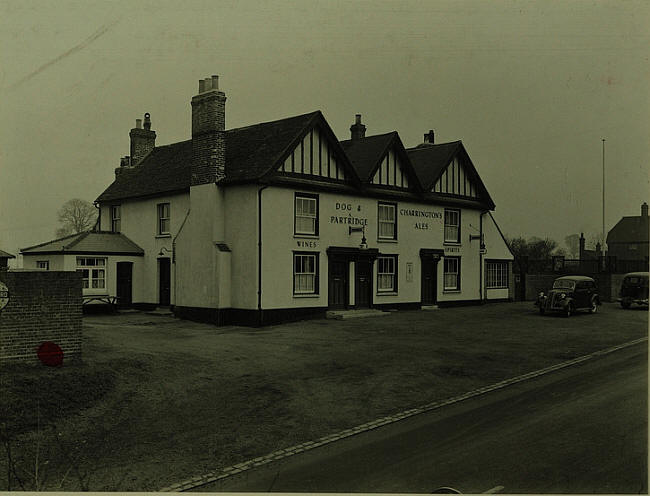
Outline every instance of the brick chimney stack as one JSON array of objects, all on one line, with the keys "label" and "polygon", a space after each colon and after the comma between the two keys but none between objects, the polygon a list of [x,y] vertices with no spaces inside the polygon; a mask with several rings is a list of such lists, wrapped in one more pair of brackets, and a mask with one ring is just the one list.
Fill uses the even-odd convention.
[{"label": "brick chimney stack", "polygon": [[648,217],[649,213],[648,212],[648,204],[645,202],[644,202],[641,207],[641,216],[644,217]]},{"label": "brick chimney stack", "polygon": [[354,140],[365,138],[366,126],[361,123],[361,114],[355,114],[355,123],[350,127],[351,135],[351,139]]},{"label": "brick chimney stack", "polygon": [[192,113],[192,148],[191,185],[195,186],[217,182],[225,177],[225,108],[226,96],[218,87],[218,76],[214,75],[199,82],[199,93],[191,99]]},{"label": "brick chimney stack", "polygon": [[136,119],[136,127],[132,129],[129,134],[130,138],[130,157],[132,166],[137,166],[147,154],[151,152],[155,146],[156,132],[151,130],[151,122],[149,113],[144,113],[144,129],[142,126],[142,119]]}]

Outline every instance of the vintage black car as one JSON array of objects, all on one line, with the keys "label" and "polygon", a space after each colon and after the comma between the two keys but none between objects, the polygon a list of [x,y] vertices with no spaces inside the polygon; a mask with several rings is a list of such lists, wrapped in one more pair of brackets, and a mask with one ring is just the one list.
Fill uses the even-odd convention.
[{"label": "vintage black car", "polygon": [[632,272],[625,275],[622,282],[618,300],[623,308],[627,309],[633,304],[648,306],[649,290],[649,272]]},{"label": "vintage black car", "polygon": [[552,289],[545,293],[543,292],[539,293],[535,305],[539,307],[540,314],[544,314],[547,312],[560,312],[569,317],[578,310],[586,309],[591,313],[596,313],[600,300],[597,287],[594,279],[586,276],[563,276],[558,278],[554,281]]}]

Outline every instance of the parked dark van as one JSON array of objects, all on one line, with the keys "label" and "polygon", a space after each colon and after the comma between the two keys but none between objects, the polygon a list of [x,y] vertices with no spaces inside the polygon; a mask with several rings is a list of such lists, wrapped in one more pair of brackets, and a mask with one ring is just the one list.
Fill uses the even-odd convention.
[{"label": "parked dark van", "polygon": [[618,300],[623,308],[627,309],[633,304],[648,306],[649,290],[649,272],[633,272],[631,273],[625,274],[621,287]]}]

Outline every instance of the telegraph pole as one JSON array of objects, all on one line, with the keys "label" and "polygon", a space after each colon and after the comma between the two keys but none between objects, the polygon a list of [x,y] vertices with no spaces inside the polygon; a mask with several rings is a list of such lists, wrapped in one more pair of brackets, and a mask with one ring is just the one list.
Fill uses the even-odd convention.
[{"label": "telegraph pole", "polygon": [[605,245],[606,241],[605,234],[605,142],[605,138],[602,138],[602,247],[601,247],[603,256],[605,253]]}]

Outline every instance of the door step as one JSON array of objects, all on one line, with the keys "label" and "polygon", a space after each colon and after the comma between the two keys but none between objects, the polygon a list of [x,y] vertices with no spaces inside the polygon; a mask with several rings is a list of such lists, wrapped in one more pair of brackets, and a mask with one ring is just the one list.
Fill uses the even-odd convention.
[{"label": "door step", "polygon": [[423,305],[422,307],[421,305],[421,310],[428,311],[437,310],[439,309],[438,305]]},{"label": "door step", "polygon": [[173,314],[171,310],[167,307],[158,307],[154,310],[144,312],[148,315],[169,316],[173,316]]},{"label": "door step", "polygon": [[372,309],[365,309],[363,310],[347,310],[331,311],[327,311],[326,318],[330,319],[343,320],[355,318],[363,318],[370,317],[387,316],[391,313],[380,310]]}]

